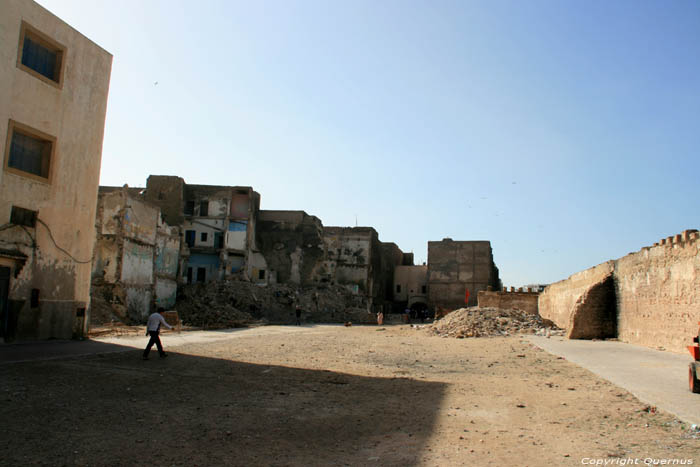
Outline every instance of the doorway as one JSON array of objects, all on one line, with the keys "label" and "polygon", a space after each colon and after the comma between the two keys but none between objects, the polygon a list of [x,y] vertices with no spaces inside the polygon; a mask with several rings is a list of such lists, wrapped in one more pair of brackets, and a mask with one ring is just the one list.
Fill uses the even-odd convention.
[{"label": "doorway", "polygon": [[6,338],[8,333],[9,311],[8,301],[11,269],[8,267],[0,267],[0,336],[4,339]]}]

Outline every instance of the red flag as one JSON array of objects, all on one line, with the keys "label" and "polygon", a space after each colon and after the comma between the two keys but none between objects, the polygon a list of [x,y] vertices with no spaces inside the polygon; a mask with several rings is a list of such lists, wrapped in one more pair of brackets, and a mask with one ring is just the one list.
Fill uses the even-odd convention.
[{"label": "red flag", "polygon": [[466,289],[465,290],[465,304],[468,304],[469,296],[470,296],[468,288]]}]

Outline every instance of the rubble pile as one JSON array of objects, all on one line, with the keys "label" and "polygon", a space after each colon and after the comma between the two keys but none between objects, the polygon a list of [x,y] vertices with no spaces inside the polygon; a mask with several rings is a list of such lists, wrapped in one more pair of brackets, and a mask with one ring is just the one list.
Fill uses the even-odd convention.
[{"label": "rubble pile", "polygon": [[501,336],[525,333],[529,334],[546,332],[557,334],[561,332],[551,321],[544,320],[538,315],[531,314],[520,310],[510,309],[469,307],[453,311],[429,326],[424,327],[428,332],[437,336],[461,338],[476,337]]},{"label": "rubble pile", "polygon": [[368,313],[364,297],[356,295],[343,286],[320,284],[318,286],[299,288],[284,284],[274,284],[261,286],[245,281],[226,280],[182,286],[179,290],[176,308],[183,323],[187,325],[210,328],[238,327],[258,323],[287,324],[296,322],[295,308],[298,304],[302,310],[302,322],[343,323],[349,321],[356,323],[376,322],[376,315]]}]

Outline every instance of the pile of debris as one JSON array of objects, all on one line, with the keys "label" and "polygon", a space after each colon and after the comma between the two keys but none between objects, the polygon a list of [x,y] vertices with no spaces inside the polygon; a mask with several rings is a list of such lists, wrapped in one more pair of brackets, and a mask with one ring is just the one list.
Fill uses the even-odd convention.
[{"label": "pile of debris", "polygon": [[509,309],[469,307],[453,311],[425,328],[429,333],[443,337],[467,338],[472,337],[503,336],[525,333],[530,334],[540,332],[544,329],[548,330],[550,334],[559,334],[564,331],[560,331],[550,320],[543,320],[540,316],[514,309]]},{"label": "pile of debris", "polygon": [[210,306],[205,302],[196,302],[196,301],[184,306],[177,305],[178,316],[183,324],[198,328],[207,329],[222,329],[229,328],[246,327],[252,324],[256,321],[249,313],[243,312],[230,305],[225,304],[216,306]]},{"label": "pile of debris", "polygon": [[354,294],[344,286],[319,284],[319,286],[299,288],[284,284],[258,285],[245,281],[225,280],[183,286],[179,288],[176,309],[183,323],[187,325],[212,329],[216,328],[239,327],[258,323],[287,324],[296,322],[295,309],[297,305],[302,308],[302,322],[343,323],[349,321],[355,323],[372,322],[376,323],[376,315],[368,313],[365,298]]}]

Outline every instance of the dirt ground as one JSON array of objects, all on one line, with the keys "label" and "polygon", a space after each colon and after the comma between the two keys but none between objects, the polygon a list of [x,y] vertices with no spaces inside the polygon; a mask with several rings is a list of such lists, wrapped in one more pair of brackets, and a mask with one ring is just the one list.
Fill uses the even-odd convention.
[{"label": "dirt ground", "polygon": [[76,358],[0,365],[0,465],[175,465],[190,466],[233,465],[308,466],[312,465],[391,466],[514,465],[518,466],[623,464],[671,461],[700,464],[700,440],[673,417],[644,406],[629,393],[564,360],[537,349],[519,337],[457,339],[436,337],[405,326],[317,326],[278,334],[253,333],[232,339],[170,348],[170,358],[142,361],[138,350]]}]

